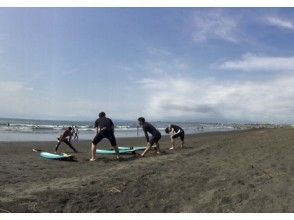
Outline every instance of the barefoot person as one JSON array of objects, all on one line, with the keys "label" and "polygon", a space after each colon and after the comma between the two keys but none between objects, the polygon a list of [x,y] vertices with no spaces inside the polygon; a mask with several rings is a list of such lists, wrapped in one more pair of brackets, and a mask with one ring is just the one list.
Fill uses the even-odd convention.
[{"label": "barefoot person", "polygon": [[78,127],[77,126],[73,126],[74,140],[78,140],[79,139],[78,134],[79,134]]},{"label": "barefoot person", "polygon": [[73,134],[72,133],[72,127],[68,127],[64,132],[58,139],[57,137],[58,141],[58,142],[55,149],[55,153],[57,153],[57,151],[61,143],[63,142],[69,146],[73,151],[77,153],[77,150],[73,147],[71,143],[71,139]]},{"label": "barefoot person", "polygon": [[181,141],[181,148],[183,148],[184,141],[184,137],[185,135],[184,130],[180,127],[176,125],[171,124],[170,126],[165,129],[165,131],[166,133],[171,135],[171,142],[172,146],[171,146],[170,150],[173,150],[175,147],[175,139],[179,137],[180,137]]},{"label": "barefoot person", "polygon": [[[145,155],[150,149],[154,144],[156,145],[157,153],[160,153],[159,141],[161,137],[161,133],[151,124],[145,121],[145,118],[141,117],[139,119],[138,117],[139,124],[143,129],[147,142],[147,146],[145,150],[141,155],[143,158]],[[149,139],[148,132],[152,135],[151,139]]]},{"label": "barefoot person", "polygon": [[114,125],[111,119],[107,118],[105,113],[104,112],[100,112],[99,114],[99,118],[95,121],[96,135],[93,140],[92,143],[91,149],[92,151],[92,159],[91,157],[90,161],[95,161],[96,159],[96,147],[99,142],[104,138],[107,138],[110,142],[116,153],[117,157],[118,160],[119,158],[119,152],[118,148],[114,134]]}]

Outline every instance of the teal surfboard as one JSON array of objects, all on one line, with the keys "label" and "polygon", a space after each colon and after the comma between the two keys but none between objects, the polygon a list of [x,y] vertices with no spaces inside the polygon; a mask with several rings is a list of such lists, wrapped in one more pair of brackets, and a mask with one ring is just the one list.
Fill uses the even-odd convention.
[{"label": "teal surfboard", "polygon": [[144,151],[146,148],[146,146],[137,146],[131,147],[125,146],[122,146],[118,147],[119,149],[126,150],[131,150],[140,151]]},{"label": "teal surfboard", "polygon": [[73,159],[73,156],[68,154],[63,153],[61,154],[57,154],[46,152],[42,152],[41,151],[40,156],[47,159],[60,160],[66,160]]},{"label": "teal surfboard", "polygon": [[[96,152],[96,154],[113,155],[116,154],[115,150],[111,150],[97,149]],[[119,149],[119,154],[128,154],[136,152],[134,151],[136,150]]]}]

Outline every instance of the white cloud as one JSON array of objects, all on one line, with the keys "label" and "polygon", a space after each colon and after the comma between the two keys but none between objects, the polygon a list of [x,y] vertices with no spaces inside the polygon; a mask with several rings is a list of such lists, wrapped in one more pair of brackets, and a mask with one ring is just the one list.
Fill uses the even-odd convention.
[{"label": "white cloud", "polygon": [[169,50],[161,48],[149,47],[151,48],[147,48],[147,51],[150,55],[154,56],[163,57],[167,57],[172,55],[172,54]]},{"label": "white cloud", "polygon": [[34,89],[31,87],[26,87],[23,83],[19,82],[11,81],[3,81],[5,82],[0,82],[0,91],[1,93],[12,92],[18,92],[27,91],[31,91]]},{"label": "white cloud", "polygon": [[221,69],[241,70],[244,71],[293,71],[294,69],[294,57],[278,57],[262,56],[258,56],[251,54],[246,54],[241,57],[241,59],[236,60],[226,61],[218,65]]},{"label": "white cloud", "polygon": [[285,20],[280,18],[276,16],[270,16],[266,17],[266,22],[270,25],[286,29],[293,30],[294,30],[294,23],[291,21]]},{"label": "white cloud", "polygon": [[232,18],[225,15],[224,14],[222,10],[213,10],[213,11],[202,13],[196,13],[193,18],[192,31],[193,36],[193,40],[196,42],[204,42],[211,39],[219,39],[235,43],[238,42],[238,37],[236,36],[237,26],[236,20]]},{"label": "white cloud", "polygon": [[148,91],[148,97],[146,100],[146,110],[145,115],[154,119],[166,118],[179,120],[188,118],[201,121],[204,120],[216,121],[220,120],[237,121],[270,122],[294,122],[294,89],[294,76],[286,77],[274,78],[270,80],[262,82],[244,82],[233,81],[221,82],[214,79],[175,79],[169,78],[143,79],[139,82],[143,89]]}]

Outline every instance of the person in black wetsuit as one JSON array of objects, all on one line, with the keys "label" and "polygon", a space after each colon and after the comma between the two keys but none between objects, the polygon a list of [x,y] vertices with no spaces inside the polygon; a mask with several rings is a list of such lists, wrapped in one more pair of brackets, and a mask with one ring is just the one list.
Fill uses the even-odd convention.
[{"label": "person in black wetsuit", "polygon": [[73,134],[72,133],[72,127],[68,127],[68,129],[64,131],[64,132],[58,139],[57,137],[58,141],[58,142],[55,148],[55,153],[57,153],[57,151],[61,143],[63,142],[69,146],[76,154],[77,152],[77,150],[73,147],[71,143],[71,139]]},{"label": "person in black wetsuit", "polygon": [[185,134],[183,129],[180,127],[176,125],[171,124],[170,126],[165,129],[165,131],[166,133],[171,135],[171,142],[172,146],[171,146],[170,150],[173,150],[175,147],[175,139],[179,137],[180,137],[181,141],[181,148],[183,148],[184,142],[184,138]]},{"label": "person in black wetsuit", "polygon": [[118,148],[114,134],[114,125],[111,119],[107,118],[105,113],[104,112],[100,112],[99,114],[99,118],[95,121],[96,135],[93,140],[92,143],[91,149],[92,153],[92,159],[91,157],[90,161],[95,161],[96,159],[96,146],[103,138],[107,138],[110,142],[116,153],[117,157],[118,160],[119,158],[119,152]]},{"label": "person in black wetsuit", "polygon": [[[147,142],[147,146],[145,150],[141,155],[143,158],[145,155],[155,143],[157,150],[158,155],[160,152],[159,141],[161,137],[161,133],[151,124],[145,121],[145,118],[141,117],[139,119],[138,117],[139,124],[143,129]],[[148,131],[152,136],[149,140]]]}]

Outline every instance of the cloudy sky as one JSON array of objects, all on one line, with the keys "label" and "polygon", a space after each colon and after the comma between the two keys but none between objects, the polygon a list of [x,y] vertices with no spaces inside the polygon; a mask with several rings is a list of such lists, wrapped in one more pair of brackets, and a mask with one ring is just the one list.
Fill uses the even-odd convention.
[{"label": "cloudy sky", "polygon": [[230,9],[218,8],[67,8],[0,8],[0,117],[16,117],[21,118],[90,120],[96,117],[99,111],[105,111],[110,117],[118,119],[135,119],[139,116],[144,116],[149,120],[200,121],[215,122],[259,122],[294,123],[294,9],[288,8],[281,9],[275,8],[234,8]]}]

